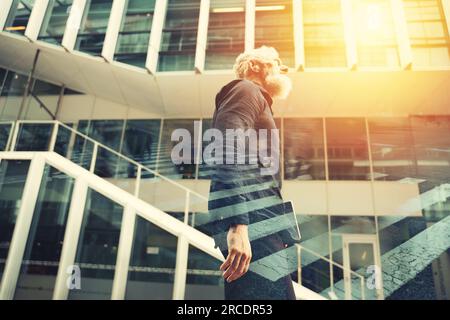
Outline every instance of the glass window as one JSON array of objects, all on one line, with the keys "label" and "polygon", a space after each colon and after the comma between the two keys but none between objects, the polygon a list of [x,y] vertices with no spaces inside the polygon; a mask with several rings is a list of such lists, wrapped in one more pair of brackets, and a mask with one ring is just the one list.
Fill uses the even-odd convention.
[{"label": "glass window", "polygon": [[14,151],[48,151],[53,125],[43,123],[39,124],[31,123],[22,123],[20,125],[16,143]]},{"label": "glass window", "polygon": [[23,98],[27,81],[27,77],[23,75],[13,72],[8,71],[4,83],[3,88],[1,92],[0,107],[1,116],[0,117],[1,120],[17,120],[18,115]]},{"label": "glass window", "polygon": [[38,39],[55,44],[61,44],[62,40],[66,27],[67,22],[70,12],[73,0],[50,0],[47,9],[39,34]]},{"label": "glass window", "polygon": [[158,71],[194,70],[195,55],[199,15],[200,0],[169,0],[165,22],[162,34],[161,46],[159,54]]},{"label": "glass window", "polygon": [[324,138],[323,135],[323,120],[311,118],[284,118],[284,179],[289,180],[325,180]]},{"label": "glass window", "polygon": [[82,300],[93,299],[110,299],[111,295],[117,255],[122,219],[123,207],[114,202],[93,190],[89,189],[87,197],[85,210],[78,243],[75,264],[80,268],[81,276],[81,289],[75,289],[69,290],[68,299]]},{"label": "glass window", "polygon": [[61,91],[61,87],[48,83],[35,79],[31,85],[31,91],[24,108],[22,117],[20,117],[24,119],[37,120],[53,120],[57,109]]},{"label": "glass window", "polygon": [[22,195],[30,163],[30,161],[2,160],[0,163],[0,279],[2,277],[15,225],[17,217],[22,201]]},{"label": "glass window", "polygon": [[20,34],[24,34],[35,2],[35,0],[14,0],[9,13],[6,21],[4,30],[7,31],[16,33]]},{"label": "glass window", "polygon": [[[194,151],[194,123],[195,119],[171,119],[169,120],[164,120],[162,135],[161,139],[160,152],[158,161],[157,170],[160,174],[173,179],[194,179],[196,172],[196,166],[193,162],[195,154]],[[190,134],[191,152],[191,162],[189,163],[174,164],[171,157],[171,153],[174,146],[178,145],[179,141],[171,141],[172,132],[177,129],[184,129],[188,130]]]},{"label": "glass window", "polygon": [[256,0],[255,40],[255,49],[263,45],[271,46],[277,49],[277,50],[284,65],[291,67],[295,67],[295,55],[293,33],[292,0],[286,0],[277,1],[271,0]]},{"label": "glass window", "polygon": [[367,140],[365,122],[363,118],[326,118],[326,125],[327,145],[329,180],[370,180],[370,171]]},{"label": "glass window", "polygon": [[0,151],[6,151],[8,140],[12,131],[12,124],[10,123],[0,123]]},{"label": "glass window", "polygon": [[357,44],[358,65],[362,67],[399,67],[399,56],[391,5],[391,1],[387,0],[353,0],[353,10]]},{"label": "glass window", "polygon": [[[208,165],[203,157],[204,152],[205,148],[212,142],[207,141],[203,141],[203,139],[202,140],[202,158],[203,160],[201,164],[199,164],[198,177],[198,179],[210,179],[211,177],[211,170],[213,170],[214,166]],[[203,137],[205,132],[212,127],[212,119],[202,119],[202,137]]]},{"label": "glass window", "polygon": [[374,175],[374,179],[378,180],[395,181],[401,180],[405,178],[410,178],[415,176],[415,163],[412,136],[410,128],[409,118],[402,118],[385,117],[381,118],[372,118],[368,120]]},{"label": "glass window", "polygon": [[206,53],[205,69],[222,70],[227,69],[231,69],[237,56],[245,50],[245,0],[211,0]]},{"label": "glass window", "polygon": [[303,0],[304,37],[305,57],[305,67],[344,67],[347,65],[346,56],[346,52],[342,14],[340,0]]},{"label": "glass window", "polygon": [[450,44],[449,31],[447,26],[441,0],[403,0],[404,8],[408,26],[408,30],[413,54],[413,64],[419,66],[450,66]]},{"label": "glass window", "polygon": [[32,221],[18,280],[16,287],[14,299],[52,299],[54,287],[60,259],[73,186],[74,180],[70,177],[47,165],[45,166],[44,172]]},{"label": "glass window", "polygon": [[149,41],[154,14],[155,0],[128,0],[122,20],[117,42],[114,59],[122,62],[141,67],[145,67]]},{"label": "glass window", "polygon": [[112,0],[88,0],[86,6],[76,43],[75,49],[95,55],[101,55],[102,50],[107,27],[110,15],[112,4]]},{"label": "glass window", "polygon": [[126,289],[126,299],[137,300],[167,300],[172,299],[176,259],[177,249],[177,237],[158,227],[141,217],[137,215],[134,234],[134,239]]}]

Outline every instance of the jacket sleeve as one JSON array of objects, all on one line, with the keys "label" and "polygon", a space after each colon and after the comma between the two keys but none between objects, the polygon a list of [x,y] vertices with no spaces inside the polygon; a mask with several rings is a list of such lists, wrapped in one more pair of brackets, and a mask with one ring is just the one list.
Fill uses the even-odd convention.
[{"label": "jacket sleeve", "polygon": [[[213,165],[212,182],[213,186],[209,201],[209,214],[211,221],[215,222],[219,225],[218,230],[227,231],[232,225],[239,224],[249,225],[250,206],[246,194],[248,191],[248,187],[254,180],[255,175],[259,173],[259,169],[256,160],[256,150],[249,148],[253,142],[256,146],[257,138],[242,139],[243,135],[236,134],[236,130],[241,130],[245,133],[249,129],[254,130],[256,122],[264,106],[259,89],[257,92],[253,85],[247,85],[236,92],[236,99],[231,99],[233,104],[221,106],[216,117],[216,128],[222,132],[223,136],[223,163]],[[254,159],[254,163],[249,160]]]}]

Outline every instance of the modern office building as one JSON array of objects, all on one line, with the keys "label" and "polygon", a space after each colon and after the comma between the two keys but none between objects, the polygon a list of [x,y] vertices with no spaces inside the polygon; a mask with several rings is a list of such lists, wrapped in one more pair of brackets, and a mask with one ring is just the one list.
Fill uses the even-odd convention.
[{"label": "modern office building", "polygon": [[293,200],[303,238],[298,250],[299,269],[293,273],[298,297],[304,299],[450,299],[450,0],[7,0],[0,0],[0,266],[0,299],[223,299],[223,281],[218,270],[220,256],[211,239],[196,228],[196,217],[207,213],[209,167],[204,164],[174,165],[170,158],[172,130],[183,127],[191,132],[195,159],[202,160],[202,133],[211,125],[215,93],[234,77],[230,68],[239,52],[262,45],[275,46],[288,67],[294,86],[289,99],[274,102],[273,110],[281,133],[283,198]]}]

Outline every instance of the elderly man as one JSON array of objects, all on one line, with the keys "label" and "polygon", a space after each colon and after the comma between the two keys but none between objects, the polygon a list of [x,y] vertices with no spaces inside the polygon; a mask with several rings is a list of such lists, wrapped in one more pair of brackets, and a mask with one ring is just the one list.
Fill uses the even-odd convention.
[{"label": "elderly man", "polygon": [[[270,276],[249,271],[252,261],[259,261],[285,249],[299,240],[299,235],[294,227],[276,229],[278,223],[271,223],[283,214],[283,202],[280,191],[281,181],[279,170],[279,135],[274,121],[271,107],[273,98],[286,98],[291,89],[291,81],[286,75],[288,68],[281,63],[278,53],[274,48],[264,46],[241,54],[236,59],[234,70],[237,78],[224,86],[216,96],[216,106],[212,127],[221,131],[225,135],[224,162],[212,167],[210,195],[208,206],[210,222],[206,224],[205,230],[214,237],[216,243],[226,258],[225,262],[220,266],[225,280],[225,299],[295,299],[292,283],[289,272],[274,281]],[[229,129],[246,131],[253,130],[257,133],[257,154],[247,146],[255,142],[255,136],[230,136],[234,131]],[[237,160],[230,163],[229,159]]]}]

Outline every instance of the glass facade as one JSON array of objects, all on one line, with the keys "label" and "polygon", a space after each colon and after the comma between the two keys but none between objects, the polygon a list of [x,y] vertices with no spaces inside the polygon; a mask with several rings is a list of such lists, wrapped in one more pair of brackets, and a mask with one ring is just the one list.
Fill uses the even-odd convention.
[{"label": "glass facade", "polygon": [[413,66],[450,66],[450,42],[449,31],[442,5],[442,1],[438,0],[403,0],[404,8],[413,55]]},{"label": "glass facade", "polygon": [[288,0],[277,1],[271,0],[256,0],[255,25],[255,48],[259,47],[263,45],[271,46],[277,49],[283,64],[289,67],[294,67],[295,64],[293,30],[292,1]]},{"label": "glass facade", "polygon": [[50,0],[49,2],[44,20],[42,24],[38,39],[55,44],[61,44],[62,40],[66,27],[67,22],[70,12],[73,0]]},{"label": "glass facade", "polygon": [[212,0],[210,3],[210,10],[208,30],[206,54],[205,69],[219,70],[226,69],[231,69],[238,54],[244,51],[245,45],[245,0]]},{"label": "glass facade", "polygon": [[303,0],[303,9],[305,64],[306,67],[344,67],[347,65],[342,12],[341,5],[341,1],[337,0]]},{"label": "glass facade", "polygon": [[6,31],[12,32],[20,34],[24,34],[31,14],[31,12],[34,6],[35,0],[14,0],[7,18],[4,29]]},{"label": "glass facade", "polygon": [[75,46],[76,50],[82,51],[93,55],[100,56],[102,51],[104,40],[112,6],[112,1],[108,0],[87,0],[86,6]]},{"label": "glass facade", "polygon": [[161,47],[159,52],[158,71],[194,70],[197,35],[200,4],[200,0],[169,0],[164,27],[162,33]]},{"label": "glass facade", "polygon": [[126,8],[122,19],[116,47],[114,59],[118,61],[133,65],[140,67],[145,67],[149,41],[154,14],[155,0],[126,0]]},{"label": "glass facade", "polygon": [[391,1],[387,0],[352,0],[353,8],[354,30],[356,30],[357,51],[358,59],[358,66],[365,67],[399,67],[399,55],[394,24],[392,12]]}]

